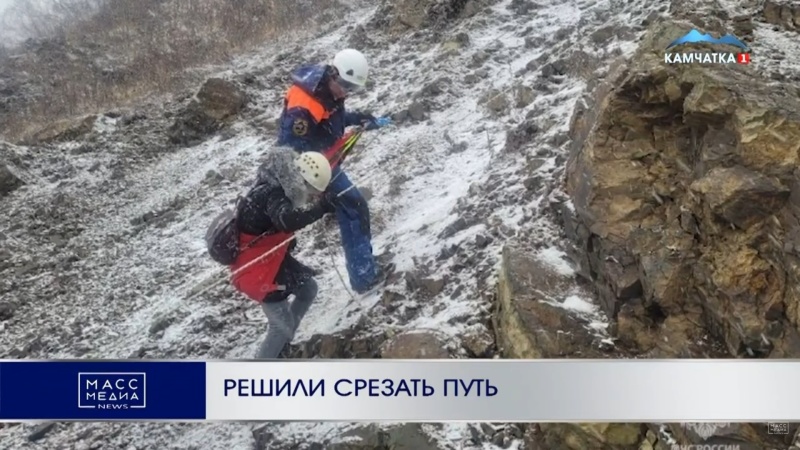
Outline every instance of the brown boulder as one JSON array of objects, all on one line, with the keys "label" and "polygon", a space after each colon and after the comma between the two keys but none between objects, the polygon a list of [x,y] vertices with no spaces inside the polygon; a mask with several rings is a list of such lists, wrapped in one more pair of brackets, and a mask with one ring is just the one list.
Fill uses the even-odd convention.
[{"label": "brown boulder", "polygon": [[[575,279],[522,250],[507,246],[503,252],[496,296],[497,305],[493,320],[498,343],[506,357],[527,359],[550,358],[599,358],[605,356],[599,347],[601,337],[591,332],[586,321],[574,314],[564,304],[558,305],[559,300],[580,292],[575,286]],[[578,450],[590,449],[609,450],[637,449],[644,445],[646,426],[642,424],[615,424],[603,423],[581,424],[561,424],[543,423],[528,427],[525,438],[526,448]]]},{"label": "brown boulder", "polygon": [[73,141],[82,137],[91,132],[97,119],[96,114],[82,117],[62,120],[53,123],[35,132],[29,137],[22,140],[24,144],[40,144],[56,142]]},{"label": "brown boulder", "polygon": [[449,357],[449,353],[446,348],[446,344],[434,334],[429,332],[407,332],[395,336],[388,340],[384,345],[381,351],[381,357],[389,359],[445,359]]},{"label": "brown boulder", "polygon": [[359,426],[344,432],[339,437],[342,442],[334,442],[325,447],[331,450],[368,450],[382,449],[405,450],[434,450],[440,448],[437,442],[427,434],[421,424],[413,423],[408,423],[389,427],[383,427],[376,425],[369,425]]},{"label": "brown boulder", "polygon": [[197,94],[198,103],[204,113],[215,120],[221,121],[237,114],[247,104],[247,97],[243,91],[234,83],[220,78],[211,78],[205,82]]},{"label": "brown boulder", "polygon": [[581,357],[585,358],[600,357],[599,340],[588,328],[584,320],[571,314],[567,308],[561,307],[555,302],[574,294],[574,279],[557,271],[543,262],[518,249],[504,247],[496,296],[497,308],[494,317],[498,345],[507,357],[528,359],[535,358]]},{"label": "brown boulder", "polygon": [[766,22],[778,25],[790,30],[800,31],[800,4],[787,0],[765,0],[763,7],[763,17]]},{"label": "brown boulder", "polygon": [[410,28],[415,29],[421,28],[426,23],[427,17],[427,10],[432,2],[431,0],[400,0],[395,2],[396,20],[402,24]]},{"label": "brown boulder", "polygon": [[493,354],[495,343],[495,338],[490,332],[482,328],[479,328],[466,333],[462,339],[462,346],[468,353],[471,358],[490,358]]},{"label": "brown boulder", "polygon": [[20,187],[24,184],[21,179],[14,174],[8,167],[7,165],[0,163],[0,197],[6,196]]},{"label": "brown boulder", "polygon": [[394,13],[393,17],[394,27],[399,30],[408,29],[420,29],[433,26],[438,27],[446,26],[452,21],[475,15],[481,8],[493,2],[493,0],[396,0],[394,4]]},{"label": "brown boulder", "polygon": [[[415,423],[407,423],[398,425],[383,425],[367,424],[348,427],[336,436],[318,438],[319,442],[312,439],[303,441],[304,448],[334,450],[380,450],[384,449],[403,450],[435,450],[439,448],[438,442],[429,435],[426,429],[432,426]],[[255,442],[253,446],[254,450],[293,450],[300,447],[295,437],[281,435],[274,425],[267,425],[253,429],[252,434]]]},{"label": "brown boulder", "polygon": [[196,98],[180,113],[168,131],[169,140],[174,144],[183,145],[189,145],[198,143],[208,136],[216,132],[232,122],[246,105],[248,101],[246,94],[233,82],[218,78],[211,78],[205,82],[197,94]]},{"label": "brown boulder", "polygon": [[773,214],[784,206],[789,198],[790,190],[777,181],[740,166],[730,168],[718,167],[712,169],[708,174],[691,185],[692,189],[703,194],[706,203],[713,214],[740,228],[744,229],[762,221]]},{"label": "brown boulder", "polygon": [[16,174],[12,167],[18,167],[23,164],[17,154],[14,150],[13,146],[4,142],[0,141],[0,198],[8,195],[25,184],[21,178]]},{"label": "brown boulder", "polygon": [[552,449],[577,450],[593,449],[602,450],[617,450],[638,449],[643,441],[645,441],[646,425],[640,424],[603,423],[579,424],[561,424],[548,423],[539,425],[542,433],[542,439],[546,445],[542,448]]},{"label": "brown boulder", "polygon": [[[732,65],[664,64],[665,44],[694,27],[691,23],[663,22],[652,27],[628,65],[617,66],[575,110],[572,126],[573,147],[567,169],[567,186],[575,211],[564,213],[566,233],[576,241],[582,274],[593,282],[605,311],[616,319],[620,340],[645,355],[665,357],[706,357],[724,349],[726,355],[758,357],[800,355],[797,326],[800,322],[800,297],[796,284],[800,279],[800,246],[800,177],[796,172],[800,134],[800,99],[783,87],[767,82],[748,66]],[[685,49],[690,52],[709,52],[710,48],[700,45]]]}]

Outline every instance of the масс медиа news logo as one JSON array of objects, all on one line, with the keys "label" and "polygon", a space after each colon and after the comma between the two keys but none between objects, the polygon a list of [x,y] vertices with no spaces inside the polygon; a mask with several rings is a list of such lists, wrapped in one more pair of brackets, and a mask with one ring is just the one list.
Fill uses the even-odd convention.
[{"label": "\u043c\u0430\u0441\u0441 \u043c\u0435\u0434\u0438\u0430 news logo", "polygon": [[78,372],[79,393],[78,408],[86,408],[116,410],[125,410],[133,408],[146,408],[146,374],[142,372]]},{"label": "\u043c\u0430\u0441\u0441 \u043c\u0435\u0434\u0438\u0430 news logo", "polygon": [[705,52],[683,53],[671,53],[665,52],[664,58],[664,62],[670,64],[702,63],[709,64],[747,64],[751,63],[749,47],[733,35],[727,34],[719,38],[716,38],[706,33],[702,33],[695,29],[693,29],[685,35],[671,42],[666,48],[668,51],[673,48],[686,44],[698,44],[705,43],[715,45],[726,45],[739,48],[741,52]]}]

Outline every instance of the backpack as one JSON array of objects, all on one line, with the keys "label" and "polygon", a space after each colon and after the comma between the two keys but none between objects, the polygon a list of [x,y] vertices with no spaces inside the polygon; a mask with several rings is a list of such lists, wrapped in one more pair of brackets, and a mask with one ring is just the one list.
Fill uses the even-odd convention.
[{"label": "backpack", "polygon": [[217,262],[224,265],[232,265],[236,260],[239,254],[239,231],[236,225],[236,216],[233,209],[227,209],[221,213],[213,220],[206,233],[205,238],[208,252],[212,259]]}]

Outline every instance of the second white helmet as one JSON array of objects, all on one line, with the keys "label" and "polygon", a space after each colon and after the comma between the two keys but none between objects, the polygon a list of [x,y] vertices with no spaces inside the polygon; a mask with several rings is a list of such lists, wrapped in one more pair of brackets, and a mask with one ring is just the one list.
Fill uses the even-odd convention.
[{"label": "second white helmet", "polygon": [[325,156],[318,152],[311,151],[302,153],[295,158],[295,165],[304,180],[319,192],[325,191],[331,179],[331,168],[329,162]]},{"label": "second white helmet", "polygon": [[353,49],[344,49],[335,55],[333,62],[333,66],[338,70],[340,78],[348,83],[358,87],[365,87],[368,75],[369,67],[366,57],[360,51]]}]

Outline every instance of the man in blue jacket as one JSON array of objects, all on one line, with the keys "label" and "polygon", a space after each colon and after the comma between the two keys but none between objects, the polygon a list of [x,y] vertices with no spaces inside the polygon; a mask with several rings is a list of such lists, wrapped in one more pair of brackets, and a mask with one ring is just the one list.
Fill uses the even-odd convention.
[{"label": "man in blue jacket", "polygon": [[[363,54],[355,49],[347,49],[338,53],[331,65],[305,65],[292,72],[293,85],[289,88],[284,101],[284,107],[280,120],[278,144],[290,146],[299,152],[308,151],[325,151],[337,142],[344,134],[346,126],[363,125],[367,131],[390,124],[389,118],[376,118],[370,114],[346,111],[344,103],[347,92],[365,87],[368,71],[368,63]],[[384,279],[389,268],[378,267],[373,252],[371,241],[370,214],[366,200],[338,166],[333,172],[328,190],[338,194],[342,192],[336,209],[351,287],[358,293],[365,293]]]}]

